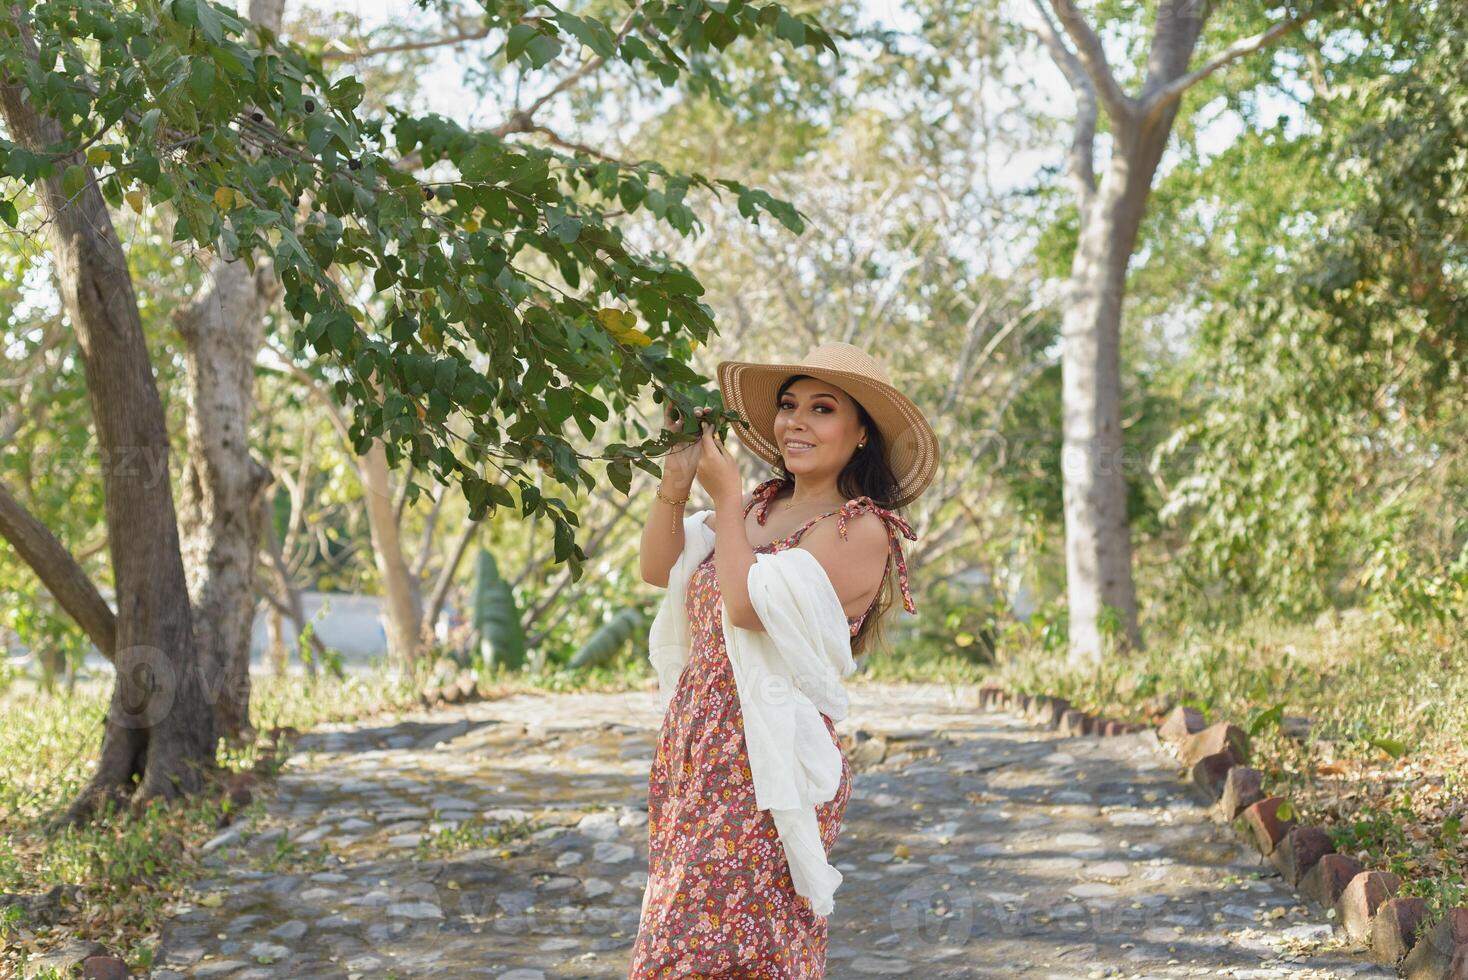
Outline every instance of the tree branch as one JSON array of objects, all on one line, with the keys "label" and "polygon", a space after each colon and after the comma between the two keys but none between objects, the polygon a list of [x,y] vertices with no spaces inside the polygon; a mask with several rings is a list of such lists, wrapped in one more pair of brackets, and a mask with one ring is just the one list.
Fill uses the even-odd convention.
[{"label": "tree branch", "polygon": [[546,136],[552,143],[582,156],[593,157],[623,167],[631,166],[627,162],[590,146],[565,139],[551,129],[542,125],[534,124],[525,131],[539,133]]},{"label": "tree branch", "polygon": [[109,661],[113,659],[116,640],[116,617],[86,573],[58,539],[13,496],[4,485],[0,483],[0,533],[41,580],[60,606],[84,631],[92,642]]},{"label": "tree branch", "polygon": [[1067,155],[1067,168],[1075,187],[1083,216],[1097,185],[1094,167],[1094,144],[1098,118],[1098,107],[1095,88],[1080,61],[1061,38],[1042,0],[1032,0],[1040,17],[1041,27],[1036,31],[1057,65],[1070,83],[1077,102],[1075,129]]},{"label": "tree branch", "polygon": [[[424,522],[417,551],[410,567],[414,578],[420,578],[424,575],[431,556],[431,545],[437,522],[448,493],[441,485],[431,497],[433,504]],[[397,519],[401,524],[402,516],[401,510]],[[403,484],[407,485],[406,475]]]},{"label": "tree branch", "polygon": [[1253,36],[1239,39],[1199,68],[1167,83],[1148,97],[1141,107],[1142,125],[1147,127],[1170,105],[1176,102],[1190,88],[1235,60],[1273,44],[1315,17],[1315,12],[1310,12],[1297,19],[1282,21]]},{"label": "tree branch", "polygon": [[481,522],[467,521],[437,578],[426,606],[424,619],[427,630],[434,630],[445,603],[458,567],[470,543],[481,526]]},{"label": "tree branch", "polygon": [[338,41],[336,50],[324,50],[321,55],[323,61],[354,60],[385,54],[413,52],[460,44],[485,39],[491,32],[491,27],[484,27],[479,30],[441,37],[354,50],[346,47]]},{"label": "tree branch", "polygon": [[[599,69],[606,62],[602,55],[594,55],[563,77],[549,90],[535,99],[523,113],[524,117],[528,120],[532,119],[537,111],[557,95],[574,85],[578,80]],[[642,7],[642,0],[636,0],[629,12],[617,29],[612,43],[614,48],[620,45],[630,31]]]},{"label": "tree branch", "polygon": [[1101,41],[1071,0],[1050,0],[1051,5],[1064,28],[1076,47],[1076,56],[1085,70],[1113,122],[1119,126],[1133,122],[1137,115],[1137,103],[1123,92],[1107,62]]}]

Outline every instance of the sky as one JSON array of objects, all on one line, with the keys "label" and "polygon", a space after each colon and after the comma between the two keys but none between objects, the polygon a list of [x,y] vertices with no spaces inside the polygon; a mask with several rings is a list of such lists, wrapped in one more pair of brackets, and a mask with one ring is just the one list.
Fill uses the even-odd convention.
[{"label": "sky", "polygon": [[[424,87],[431,93],[424,108],[468,123],[480,107],[463,98],[462,68],[452,49],[442,49],[437,57]],[[410,0],[312,0],[304,5],[287,4],[286,20],[303,5],[328,13],[349,13],[360,19],[364,28],[370,29],[394,22],[409,24],[429,16]],[[869,21],[914,31],[918,25],[916,18],[901,0],[866,0],[864,6]],[[1049,97],[1062,106],[1071,104],[1068,84],[1053,63],[1044,57],[1036,59],[1035,76]],[[1221,116],[1205,129],[1203,140],[1205,151],[1214,152],[1227,146],[1239,135],[1241,124],[1237,117]],[[1262,103],[1269,114],[1283,114],[1297,121],[1300,117],[1298,108],[1293,102],[1275,97]],[[1034,21],[1035,13],[1028,3],[1019,2],[1015,8],[1016,15]],[[466,45],[460,51],[474,49]]]}]

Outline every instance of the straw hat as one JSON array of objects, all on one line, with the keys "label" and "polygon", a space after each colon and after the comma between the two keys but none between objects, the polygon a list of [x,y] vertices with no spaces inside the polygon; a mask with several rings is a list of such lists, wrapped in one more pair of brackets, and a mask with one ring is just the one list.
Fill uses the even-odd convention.
[{"label": "straw hat", "polygon": [[717,373],[725,407],[739,413],[749,424],[733,423],[732,428],[744,445],[772,465],[783,459],[774,438],[774,423],[778,409],[777,394],[784,381],[794,375],[809,375],[839,386],[868,412],[882,436],[890,466],[897,480],[897,493],[891,507],[901,507],[917,498],[933,479],[939,459],[938,442],[927,420],[911,400],[895,388],[881,365],[864,350],[850,344],[835,342],[813,347],[802,362],[769,364],[728,361],[718,363]]}]

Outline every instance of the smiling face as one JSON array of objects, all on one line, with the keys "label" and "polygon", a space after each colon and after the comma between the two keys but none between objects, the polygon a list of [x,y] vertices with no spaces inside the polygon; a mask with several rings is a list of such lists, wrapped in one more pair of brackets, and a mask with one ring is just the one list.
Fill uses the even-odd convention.
[{"label": "smiling face", "polygon": [[790,385],[779,395],[773,433],[787,472],[798,477],[840,473],[867,433],[858,416],[858,407],[851,397],[834,385],[815,378],[802,378]]}]

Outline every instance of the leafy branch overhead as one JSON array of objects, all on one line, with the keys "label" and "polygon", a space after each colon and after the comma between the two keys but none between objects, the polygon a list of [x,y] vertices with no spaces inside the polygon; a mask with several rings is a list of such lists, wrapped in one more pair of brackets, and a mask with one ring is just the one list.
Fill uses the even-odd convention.
[{"label": "leafy branch overhead", "polygon": [[[0,25],[0,66],[69,136],[58,146],[31,149],[0,139],[0,172],[29,186],[60,171],[69,196],[96,180],[109,204],[143,210],[148,199],[173,209],[172,240],[225,249],[252,264],[262,254],[272,258],[294,320],[293,347],[319,357],[319,371],[355,409],[350,433],[360,453],[381,437],[394,464],[406,454],[417,469],[461,485],[475,519],[502,506],[553,518],[557,556],[578,574],[585,556],[572,537],[578,518],[561,498],[541,496],[528,468],[535,465],[569,488],[597,484],[589,462],[604,461],[608,480],[626,492],[634,465],[653,473],[667,441],[633,422],[642,442],[606,444],[598,455],[577,453],[564,434],[569,421],[591,440],[600,422],[623,416],[649,385],[691,410],[702,378],[687,366],[692,349],[715,329],[699,283],[683,265],[629,248],[613,215],[645,211],[686,236],[700,223],[686,201],[691,189],[734,195],[740,213],[756,223],[766,213],[797,234],[804,224],[795,207],[736,181],[566,154],[463,128],[446,118],[391,111],[385,119],[360,113],[364,86],[353,76],[328,79],[319,56],[308,55],[206,0],[147,0],[125,7],[93,0],[14,5]],[[663,84],[717,89],[692,66],[709,50],[771,34],[780,43],[836,52],[831,36],[817,24],[776,4],[683,2],[640,3],[620,28],[543,3],[488,3],[485,29],[504,33],[503,57],[534,69],[545,65],[570,44],[649,72]],[[15,200],[4,200],[0,220],[18,221]],[[343,270],[373,288],[353,289]]]}]

